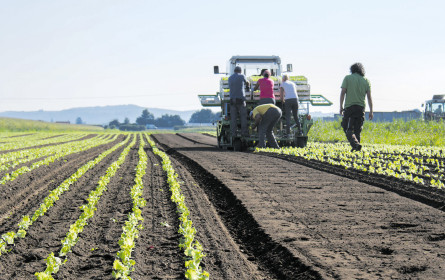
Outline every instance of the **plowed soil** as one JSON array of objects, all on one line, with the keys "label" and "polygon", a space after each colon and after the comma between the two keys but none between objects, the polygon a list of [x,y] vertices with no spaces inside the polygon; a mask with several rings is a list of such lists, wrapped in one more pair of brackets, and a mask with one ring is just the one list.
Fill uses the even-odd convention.
[{"label": "plowed soil", "polygon": [[[196,232],[196,238],[203,246],[206,256],[201,264],[213,279],[445,279],[445,245],[443,200],[440,192],[430,193],[426,190],[416,193],[414,186],[404,189],[401,183],[389,180],[361,182],[363,174],[349,174],[295,159],[262,154],[233,152],[217,149],[215,138],[199,134],[161,134],[153,136],[161,148],[168,153],[176,170]],[[130,188],[134,185],[135,169],[138,162],[138,142],[131,150],[99,201],[95,215],[91,218],[55,279],[112,279],[112,266],[119,247],[118,243],[126,218],[132,207]],[[147,206],[141,209],[144,220],[133,254],[135,263],[132,279],[184,279],[184,255],[178,246],[180,237],[178,233],[179,220],[159,158],[147,147],[148,165],[143,181]],[[124,149],[122,147],[109,155],[72,185],[46,214],[31,226],[26,237],[18,240],[9,253],[0,256],[0,279],[35,279],[34,273],[45,269],[45,258],[52,252],[57,253],[70,226],[78,217],[89,193]],[[56,187],[84,164],[112,146],[116,142],[67,157],[46,167],[39,168],[1,186],[0,205],[0,234],[15,229],[22,215],[32,215],[49,191]]]},{"label": "plowed soil", "polygon": [[215,138],[197,134],[179,135],[155,135],[157,141],[162,144],[169,154],[183,164],[199,183],[236,242],[258,267],[281,279],[314,279],[318,278],[335,279],[445,279],[445,236],[443,229],[445,222],[444,212],[439,209],[445,200],[443,194],[431,193],[437,203],[431,206],[419,196],[410,186],[399,195],[400,182],[385,181],[363,183],[357,179],[345,178],[350,175],[323,171],[287,159],[252,153],[240,153],[216,149]]}]

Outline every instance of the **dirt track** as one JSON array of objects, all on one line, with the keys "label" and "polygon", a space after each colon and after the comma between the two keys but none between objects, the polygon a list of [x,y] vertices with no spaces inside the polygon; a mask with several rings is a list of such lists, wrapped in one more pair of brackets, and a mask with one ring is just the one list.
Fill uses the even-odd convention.
[{"label": "dirt track", "polygon": [[175,135],[155,135],[168,153],[191,172],[219,214],[225,226],[252,264],[271,273],[275,278],[290,279],[331,278],[350,279],[445,279],[445,235],[443,231],[445,216],[443,211],[375,186],[318,170],[286,160],[258,154],[225,151],[215,148],[215,138],[197,134]]},{"label": "dirt track", "polygon": [[[197,238],[203,246],[205,255],[202,265],[214,279],[445,279],[445,213],[439,209],[443,195],[439,193],[431,193],[435,198],[429,207],[416,193],[411,196],[419,201],[398,195],[391,182],[377,182],[378,187],[357,181],[359,174],[345,174],[319,166],[315,169],[285,158],[278,158],[260,154],[230,152],[216,148],[215,138],[198,134],[163,134],[154,136],[171,158],[197,233]],[[79,241],[54,279],[111,279],[112,265],[119,247],[117,243],[127,215],[131,210],[130,188],[134,183],[135,170],[138,160],[136,144],[130,151],[125,161],[110,182],[97,207],[97,212],[79,236]],[[160,160],[150,149],[145,148],[149,159],[144,182],[144,196],[148,205],[143,208],[144,228],[139,235],[133,256],[137,263],[131,279],[184,279],[184,256],[178,247],[178,217]],[[60,251],[60,242],[81,212],[79,208],[111,163],[117,160],[124,147],[120,147],[73,184],[54,206],[30,228],[26,238],[18,240],[12,251],[0,257],[0,279],[34,279],[33,273],[45,269],[45,259],[49,253]],[[22,215],[30,215],[47,194],[86,162],[112,146],[115,142],[73,155],[28,173],[3,186],[0,202],[0,234],[15,228]],[[428,196],[428,192],[422,192],[420,196]]]}]

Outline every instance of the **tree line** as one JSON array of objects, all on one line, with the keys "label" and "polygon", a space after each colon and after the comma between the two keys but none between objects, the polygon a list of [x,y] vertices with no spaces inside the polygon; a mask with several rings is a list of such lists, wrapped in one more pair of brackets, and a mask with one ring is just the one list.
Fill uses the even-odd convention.
[{"label": "tree line", "polygon": [[[122,123],[117,119],[115,119],[105,126],[105,128],[114,129],[118,129],[126,131],[139,131],[144,130],[148,128],[169,128],[173,127],[184,126],[185,122],[179,115],[173,115],[165,114],[158,118],[155,118],[153,114],[148,111],[148,109],[144,109],[141,115],[136,120],[134,124],[130,122],[129,118],[125,118],[124,122]],[[193,113],[188,123],[212,123],[220,118],[220,113],[214,113],[208,109],[203,109],[194,113]]]}]

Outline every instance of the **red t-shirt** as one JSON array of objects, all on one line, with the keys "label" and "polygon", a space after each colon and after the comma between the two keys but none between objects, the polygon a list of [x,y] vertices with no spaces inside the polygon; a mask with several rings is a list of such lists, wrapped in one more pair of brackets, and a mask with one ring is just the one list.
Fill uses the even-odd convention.
[{"label": "red t-shirt", "polygon": [[260,89],[260,99],[267,98],[274,98],[273,90],[274,84],[273,80],[268,78],[263,78],[258,80],[259,85]]}]

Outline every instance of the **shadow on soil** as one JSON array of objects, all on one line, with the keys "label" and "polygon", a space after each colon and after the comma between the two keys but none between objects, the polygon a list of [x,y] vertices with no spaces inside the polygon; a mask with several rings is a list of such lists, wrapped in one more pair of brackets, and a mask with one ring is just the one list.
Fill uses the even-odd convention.
[{"label": "shadow on soil", "polygon": [[[221,218],[233,237],[247,253],[247,255],[253,256],[252,260],[258,263],[261,268],[268,271],[279,279],[323,279],[319,272],[296,257],[289,250],[273,240],[260,226],[254,218],[226,185],[196,162],[179,153],[180,149],[172,149],[162,144],[154,137],[153,137],[158,144],[171,156],[184,165],[199,185],[205,192],[209,199],[217,210]],[[207,150],[216,151],[222,151],[210,146]],[[202,151],[203,147],[198,150]]]}]

